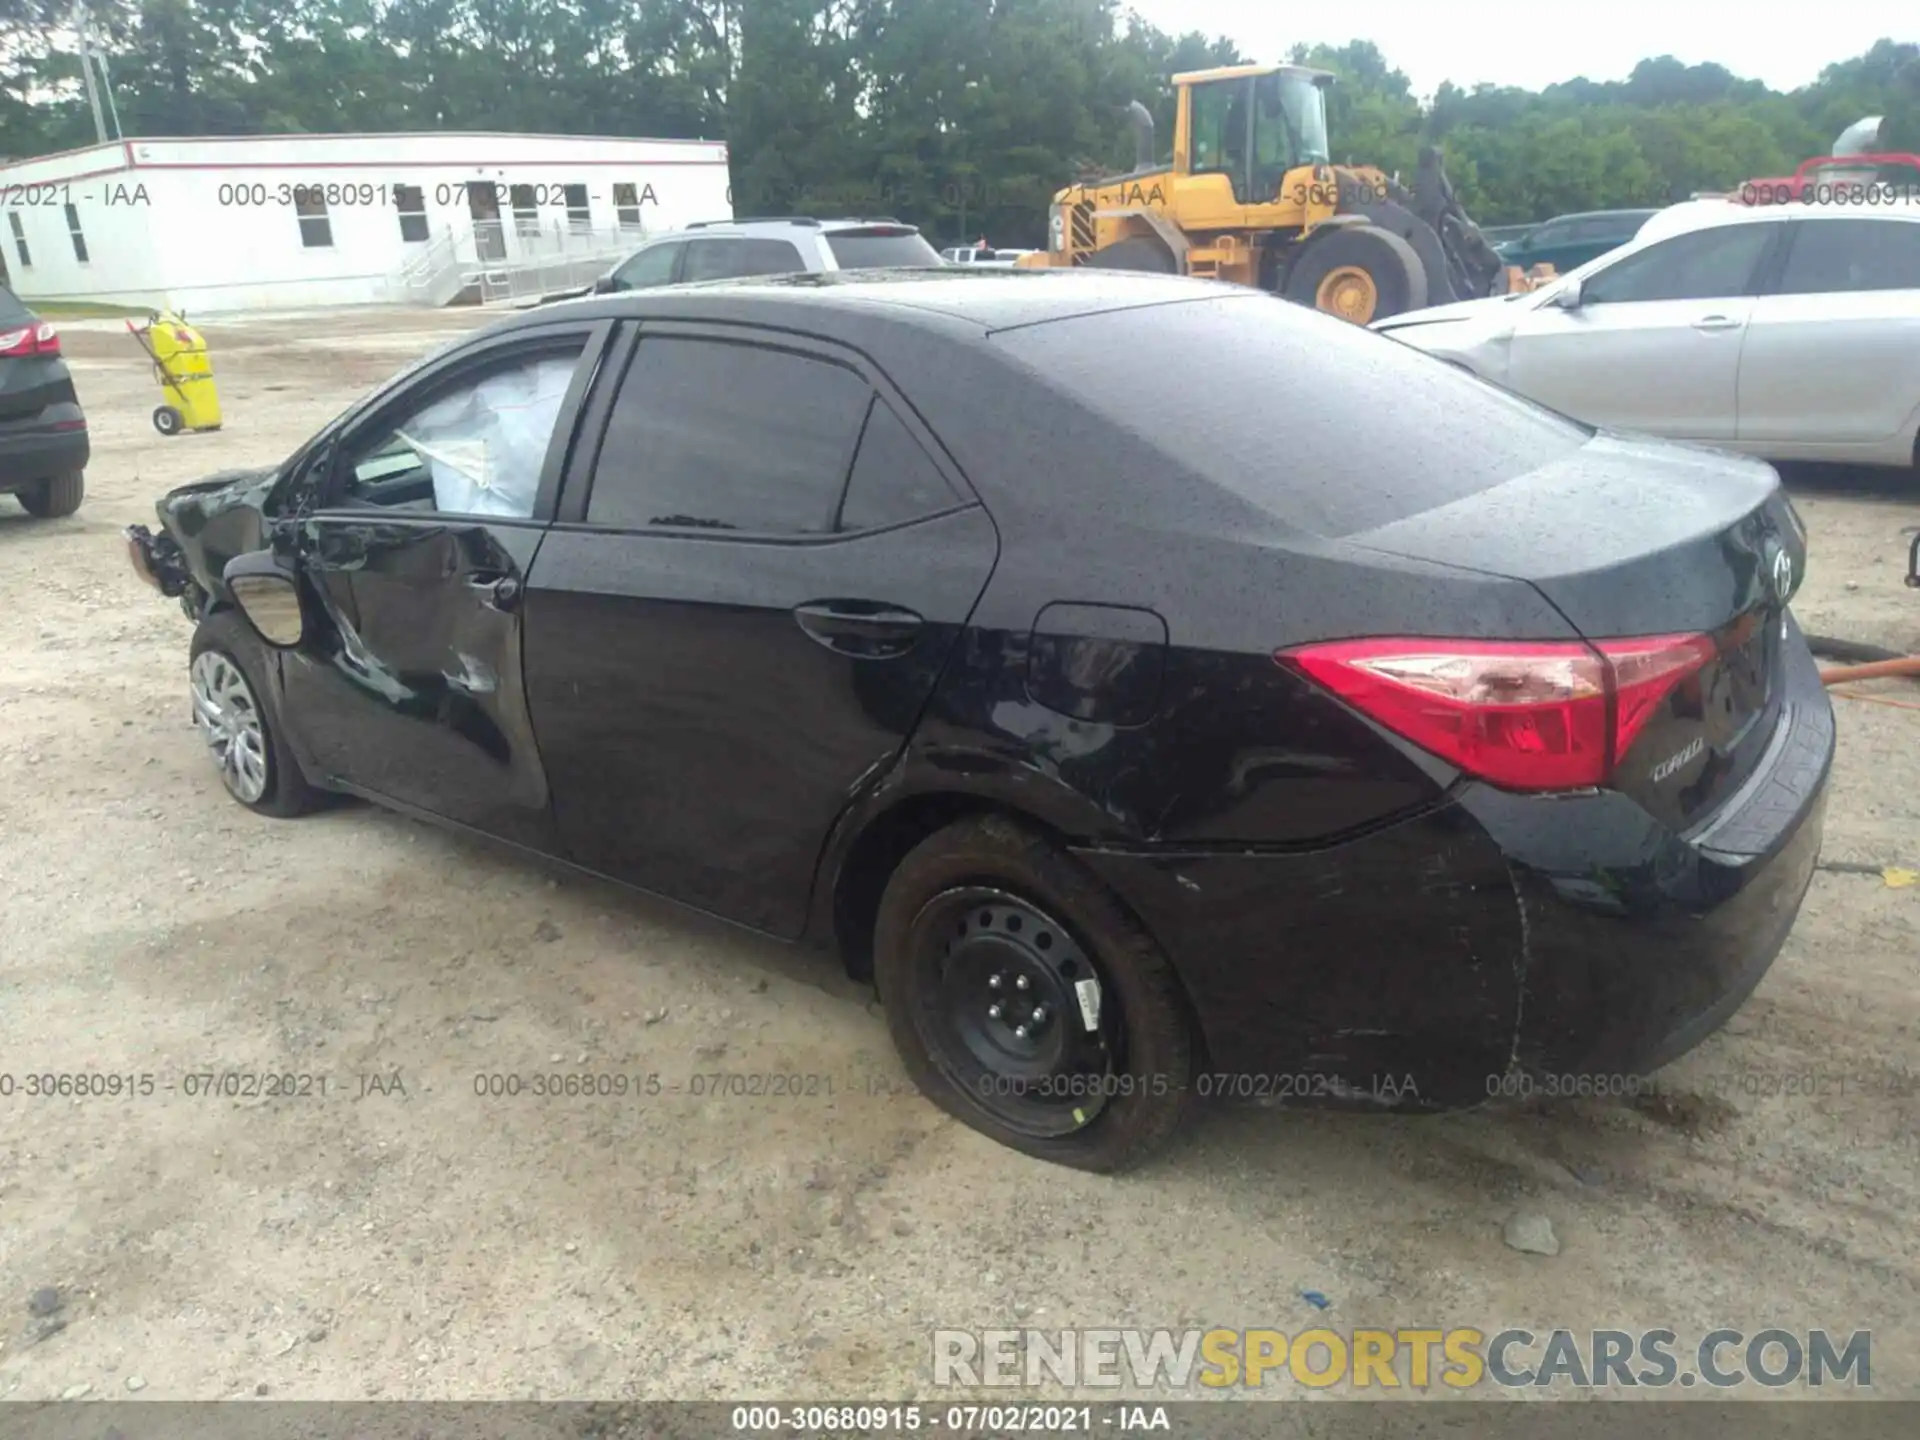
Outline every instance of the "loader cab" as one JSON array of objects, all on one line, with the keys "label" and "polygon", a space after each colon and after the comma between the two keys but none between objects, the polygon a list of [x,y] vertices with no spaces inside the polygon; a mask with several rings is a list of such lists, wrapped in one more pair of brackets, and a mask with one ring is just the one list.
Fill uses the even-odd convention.
[{"label": "loader cab", "polygon": [[1175,168],[1178,174],[1227,176],[1236,204],[1269,204],[1278,198],[1286,175],[1297,167],[1328,163],[1329,155],[1325,91],[1334,78],[1330,73],[1299,67],[1240,66],[1174,76],[1177,93]]}]

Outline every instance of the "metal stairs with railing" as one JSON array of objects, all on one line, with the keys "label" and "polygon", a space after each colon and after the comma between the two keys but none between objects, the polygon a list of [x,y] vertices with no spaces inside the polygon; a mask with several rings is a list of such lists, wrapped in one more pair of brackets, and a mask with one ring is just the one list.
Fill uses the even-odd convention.
[{"label": "metal stairs with railing", "polygon": [[594,226],[568,221],[535,222],[516,219],[512,224],[487,220],[438,232],[425,242],[385,279],[384,291],[390,303],[432,307],[525,300],[589,285],[613,264],[632,252],[647,236],[639,226]]}]

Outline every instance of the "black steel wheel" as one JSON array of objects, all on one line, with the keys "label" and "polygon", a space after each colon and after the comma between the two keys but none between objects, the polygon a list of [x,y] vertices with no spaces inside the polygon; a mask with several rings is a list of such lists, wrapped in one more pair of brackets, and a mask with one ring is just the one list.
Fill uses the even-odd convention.
[{"label": "black steel wheel", "polygon": [[984,887],[957,887],[940,892],[917,916],[912,931],[916,1025],[934,1063],[1003,1125],[1040,1140],[1066,1135],[1092,1123],[1104,1107],[1125,1042],[1119,1003],[1067,926],[1040,907],[1006,891]]},{"label": "black steel wheel", "polygon": [[1165,956],[1104,886],[1051,843],[1007,818],[991,816],[956,823],[921,843],[899,864],[883,896],[876,928],[875,972],[893,1037],[909,1072],[924,1094],[958,1119],[1017,1150],[1076,1168],[1114,1172],[1139,1163],[1174,1133],[1189,1089],[1193,1048],[1187,1008]]}]

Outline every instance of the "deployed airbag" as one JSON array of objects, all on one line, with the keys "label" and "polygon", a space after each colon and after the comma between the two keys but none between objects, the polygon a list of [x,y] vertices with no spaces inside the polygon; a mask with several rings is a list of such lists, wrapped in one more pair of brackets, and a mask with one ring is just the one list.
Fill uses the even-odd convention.
[{"label": "deployed airbag", "polygon": [[533,512],[540,474],[559,411],[577,363],[577,355],[547,357],[494,374],[427,407],[406,428],[396,433],[424,458],[432,473],[436,509],[444,513],[530,517]]}]

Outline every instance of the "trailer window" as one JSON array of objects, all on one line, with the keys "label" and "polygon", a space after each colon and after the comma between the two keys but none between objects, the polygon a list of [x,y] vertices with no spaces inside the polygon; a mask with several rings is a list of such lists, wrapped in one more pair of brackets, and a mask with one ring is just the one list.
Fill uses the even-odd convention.
[{"label": "trailer window", "polygon": [[429,240],[429,226],[426,218],[423,187],[397,184],[394,188],[396,209],[398,213],[401,237],[404,243],[420,243]]},{"label": "trailer window", "polygon": [[82,264],[89,263],[89,253],[77,209],[71,202],[63,206],[76,261]]},{"label": "trailer window", "polygon": [[20,216],[17,211],[9,210],[8,215],[11,231],[22,268],[32,268],[31,254],[25,237]]},{"label": "trailer window", "polygon": [[292,194],[303,247],[308,248],[330,248],[333,242],[323,188],[317,185],[297,186]]}]

